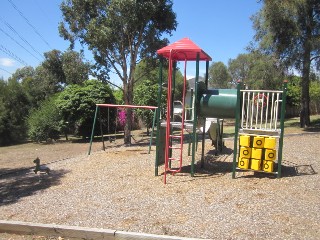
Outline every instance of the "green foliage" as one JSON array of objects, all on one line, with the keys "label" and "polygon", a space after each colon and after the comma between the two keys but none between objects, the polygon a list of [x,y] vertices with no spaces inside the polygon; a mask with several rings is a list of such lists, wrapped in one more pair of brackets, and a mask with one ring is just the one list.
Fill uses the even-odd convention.
[{"label": "green foliage", "polygon": [[210,86],[214,88],[228,88],[231,81],[231,77],[227,69],[227,68],[223,62],[214,62],[210,65],[208,73],[209,81]]},{"label": "green foliage", "polygon": [[[177,69],[175,75],[175,87],[174,100],[180,100],[180,101],[182,100],[183,88],[184,77],[179,69]],[[165,82],[166,80],[168,78],[165,78]],[[188,88],[188,86],[187,84],[186,88]],[[164,75],[167,76],[167,74]],[[188,81],[187,83],[188,85]]]},{"label": "green foliage", "polygon": [[88,62],[84,62],[83,58],[83,54],[73,51],[69,50],[65,52],[62,52],[58,50],[53,50],[48,52],[44,53],[45,59],[41,65],[43,69],[42,70],[45,74],[45,80],[49,83],[54,87],[53,91],[54,93],[62,91],[66,85],[73,84],[80,84],[84,81],[88,79],[90,69],[90,65]]},{"label": "green foliage", "polygon": [[83,86],[75,85],[70,85],[61,93],[57,99],[56,103],[61,115],[64,122],[68,122],[69,126],[73,126],[76,134],[83,137],[87,137],[90,136],[92,127],[96,104],[107,103],[115,103],[115,101],[111,88],[107,85],[100,82],[96,80],[88,80],[84,82]]},{"label": "green foliage", "polygon": [[301,127],[305,127],[310,125],[310,110],[309,106],[310,98],[310,75],[313,66],[319,70],[320,62],[320,40],[319,36],[320,22],[320,0],[284,0],[280,1],[276,0],[265,0],[262,8],[253,18],[254,27],[256,31],[255,40],[258,44],[258,48],[268,54],[272,54],[279,58],[285,66],[297,69],[301,74],[301,108],[300,112],[301,120]]},{"label": "green foliage", "polygon": [[[301,94],[301,84],[300,86],[301,81],[301,77],[295,76],[289,78],[288,84],[287,97],[287,104],[291,105],[292,106],[300,106]],[[319,109],[320,103],[319,98],[320,100],[320,81],[316,79],[314,79],[310,84],[310,90],[309,88],[310,96],[310,106],[312,106],[316,113],[319,113]]]},{"label": "green foliage", "polygon": [[[60,6],[64,21],[60,23],[59,30],[61,36],[70,41],[72,48],[76,40],[80,40],[80,44],[86,44],[91,51],[96,62],[95,67],[95,74],[100,80],[109,81],[109,73],[112,68],[122,81],[124,101],[125,104],[132,104],[133,100],[134,81],[136,65],[141,59],[151,59],[156,56],[155,52],[159,49],[167,44],[168,40],[162,37],[164,33],[170,35],[175,30],[177,25],[175,13],[172,10],[172,0],[147,0],[143,1],[121,0],[112,0],[108,1],[102,0],[64,0]],[[125,130],[125,143],[129,143],[130,139],[131,119],[130,114],[128,114]]]},{"label": "green foliage", "polygon": [[140,62],[137,65],[135,71],[134,80],[135,78],[135,86],[137,86],[141,84],[143,84],[144,80],[149,80],[153,82],[153,83],[157,83],[158,82],[159,74],[159,62],[154,66],[150,67],[150,66],[146,60],[144,60]]},{"label": "green foliage", "polygon": [[280,89],[284,78],[284,69],[277,59],[271,55],[267,55],[257,51],[246,54],[239,54],[237,58],[229,60],[228,69],[230,73],[233,80],[234,85],[239,79],[244,83],[251,89],[274,89],[272,90]]},{"label": "green foliage", "polygon": [[320,103],[320,81],[312,81],[310,85],[310,100],[313,101],[318,101],[316,102]]},{"label": "green foliage", "polygon": [[124,104],[123,91],[119,89],[113,89],[113,96],[114,94],[116,104],[121,105],[123,105]]},{"label": "green foliage", "polygon": [[74,51],[69,50],[65,52],[64,52],[61,57],[62,65],[62,69],[64,73],[65,77],[65,83],[68,84],[80,84],[84,82],[84,81],[88,79],[91,66],[89,62],[84,61],[84,58],[83,53],[81,53]]},{"label": "green foliage", "polygon": [[[37,132],[36,127],[30,129],[30,134],[33,139],[40,141],[49,136],[51,139],[52,134],[49,126],[45,127],[35,120],[45,118],[49,119],[49,115],[50,111],[46,112],[42,106],[44,101],[51,98],[54,94],[61,91],[67,86],[74,83],[81,84],[88,76],[90,68],[89,64],[83,61],[83,56],[77,52],[69,51],[63,53],[57,50],[53,50],[45,54],[45,61],[35,69],[29,66],[18,69],[12,75],[7,82],[0,78],[0,145],[5,145],[17,143],[26,140],[28,129],[27,119],[31,109],[39,109],[33,110],[31,116],[35,115],[32,120],[33,122],[32,126],[40,126],[42,132]],[[52,125],[51,128],[57,129],[56,125]]]},{"label": "green foliage", "polygon": [[20,142],[25,140],[27,135],[26,118],[28,114],[29,106],[29,100],[24,90],[17,80],[13,79],[9,79],[8,82],[1,80],[0,89],[0,124],[0,145],[6,145]]},{"label": "green foliage", "polygon": [[318,80],[314,80],[316,81],[311,81],[310,86],[310,106],[314,108],[317,112],[319,115],[320,111],[320,81]]},{"label": "green foliage", "polygon": [[273,0],[271,1],[265,1],[262,9],[252,18],[256,32],[255,39],[259,44],[260,48],[269,53],[275,53],[289,66],[294,66],[298,69],[302,69],[301,61],[307,52],[311,54],[309,60],[313,59],[318,62],[320,61],[319,57],[320,51],[319,47],[320,41],[319,37],[320,21],[320,2],[317,0],[285,0],[281,1]]},{"label": "green foliage", "polygon": [[[137,105],[153,106],[157,106],[157,96],[156,98],[158,91],[158,84],[154,84],[153,82],[154,81],[146,80],[141,84],[135,88],[134,93],[134,104]],[[154,110],[144,109],[136,109],[135,111],[137,114],[143,121],[146,125],[147,129],[152,127],[152,123],[154,114]]]},{"label": "green foliage", "polygon": [[232,78],[233,84],[236,84],[238,80],[245,83],[248,79],[249,77],[249,73],[251,65],[251,61],[250,56],[249,54],[239,54],[236,59],[229,59],[228,65],[228,69],[230,74]]},{"label": "green foliage", "polygon": [[42,103],[38,109],[34,109],[29,115],[28,120],[28,134],[31,140],[37,142],[46,141],[49,139],[58,139],[60,134],[60,128],[61,130],[60,121],[59,110],[56,105],[55,101],[57,97],[52,97]]},{"label": "green foliage", "polygon": [[[155,55],[155,51],[163,46],[167,43],[167,39],[161,39],[162,33],[170,34],[176,27],[176,17],[172,10],[172,2],[168,0],[153,1],[153,0],[144,1],[118,0],[107,1],[101,0],[89,0],[87,1],[77,0],[72,1],[68,0],[62,2],[60,7],[65,21],[60,23],[59,29],[60,35],[71,42],[71,47],[73,47],[75,40],[79,39],[82,44],[87,44],[90,50],[92,50],[96,63],[96,74],[100,77],[106,80],[106,76],[112,67],[117,73],[124,83],[129,83],[132,79],[128,79],[127,70],[129,71],[129,75],[134,76],[134,70],[137,58],[144,59]],[[127,66],[131,66],[129,70]]]},{"label": "green foliage", "polygon": [[287,95],[287,104],[293,106],[298,106],[300,105],[301,93],[301,88],[300,84],[301,78],[296,76],[294,76],[290,78],[288,82]]}]

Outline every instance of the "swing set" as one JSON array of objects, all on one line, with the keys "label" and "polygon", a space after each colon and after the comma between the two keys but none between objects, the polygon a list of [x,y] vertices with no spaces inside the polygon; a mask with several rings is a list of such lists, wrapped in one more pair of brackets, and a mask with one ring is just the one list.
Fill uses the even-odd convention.
[{"label": "swing set", "polygon": [[125,105],[107,104],[96,104],[96,107],[95,112],[93,125],[91,134],[90,143],[88,154],[89,155],[91,154],[92,142],[93,142],[94,134],[95,129],[96,121],[98,114],[99,113],[101,137],[102,138],[103,150],[105,150],[104,137],[102,125],[101,120],[101,115],[99,109],[99,108],[104,107],[108,108],[108,135],[109,137],[113,136],[116,137],[116,134],[114,134],[110,135],[110,119],[109,108],[130,108],[134,109],[135,108],[148,109],[152,111],[154,111],[152,129],[150,138],[149,149],[149,154],[150,152],[152,142],[154,129],[156,114],[158,107],[152,106],[129,105]]}]

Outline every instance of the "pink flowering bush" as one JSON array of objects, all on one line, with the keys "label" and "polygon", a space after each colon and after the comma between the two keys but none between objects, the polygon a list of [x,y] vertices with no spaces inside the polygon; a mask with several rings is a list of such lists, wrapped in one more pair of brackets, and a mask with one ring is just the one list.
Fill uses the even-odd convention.
[{"label": "pink flowering bush", "polygon": [[[117,123],[118,129],[124,129],[124,127],[126,123],[126,109],[122,108],[124,109],[119,109],[117,115]],[[134,114],[132,111],[132,122],[134,122]]]}]

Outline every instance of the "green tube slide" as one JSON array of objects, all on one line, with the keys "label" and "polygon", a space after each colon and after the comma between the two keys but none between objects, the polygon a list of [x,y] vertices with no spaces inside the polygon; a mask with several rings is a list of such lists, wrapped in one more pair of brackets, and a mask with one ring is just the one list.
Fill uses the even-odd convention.
[{"label": "green tube slide", "polygon": [[237,89],[209,89],[202,92],[201,97],[199,103],[199,115],[203,117],[210,118],[223,118],[221,119],[230,118],[235,118],[236,107],[237,99]]}]

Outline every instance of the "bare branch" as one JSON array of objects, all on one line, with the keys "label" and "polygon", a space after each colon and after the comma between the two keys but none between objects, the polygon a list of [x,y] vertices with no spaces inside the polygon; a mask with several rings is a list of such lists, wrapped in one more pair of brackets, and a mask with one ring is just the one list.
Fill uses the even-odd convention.
[{"label": "bare branch", "polygon": [[316,59],[320,58],[320,55],[318,55],[313,57],[309,60],[312,61]]}]

